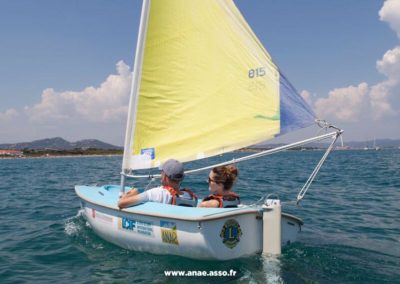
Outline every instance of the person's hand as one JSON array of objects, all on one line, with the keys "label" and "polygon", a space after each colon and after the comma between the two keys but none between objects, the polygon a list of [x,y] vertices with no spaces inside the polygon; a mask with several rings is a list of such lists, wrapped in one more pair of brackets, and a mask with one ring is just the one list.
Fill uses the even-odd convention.
[{"label": "person's hand", "polygon": [[132,188],[131,190],[126,193],[125,192],[125,196],[130,196],[139,194],[138,193],[138,192],[136,188]]},{"label": "person's hand", "polygon": [[133,196],[138,194],[139,193],[137,189],[136,188],[132,188],[131,190],[127,192],[122,194],[120,197],[120,199],[127,197]]},{"label": "person's hand", "polygon": [[136,203],[137,196],[139,193],[139,192],[136,188],[132,188],[129,192],[125,193],[122,194],[118,202],[118,206],[120,209],[125,208],[132,205]]}]

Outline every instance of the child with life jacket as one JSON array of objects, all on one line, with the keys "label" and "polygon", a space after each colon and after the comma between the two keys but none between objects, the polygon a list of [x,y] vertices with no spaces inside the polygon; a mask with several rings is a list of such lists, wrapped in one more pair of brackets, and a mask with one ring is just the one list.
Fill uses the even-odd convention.
[{"label": "child with life jacket", "polygon": [[239,195],[231,191],[234,183],[238,175],[238,169],[233,165],[229,165],[225,166],[220,166],[213,168],[209,174],[208,180],[209,186],[209,190],[212,194],[203,199],[199,206],[200,207],[229,208],[232,207],[236,207],[240,204],[240,200]]},{"label": "child with life jacket", "polygon": [[117,206],[121,209],[149,201],[175,205],[193,207],[197,207],[197,197],[193,192],[188,189],[180,189],[180,185],[184,178],[184,169],[182,163],[173,159],[169,159],[161,166],[161,186],[150,189],[141,193],[137,189],[133,189],[121,196]]}]

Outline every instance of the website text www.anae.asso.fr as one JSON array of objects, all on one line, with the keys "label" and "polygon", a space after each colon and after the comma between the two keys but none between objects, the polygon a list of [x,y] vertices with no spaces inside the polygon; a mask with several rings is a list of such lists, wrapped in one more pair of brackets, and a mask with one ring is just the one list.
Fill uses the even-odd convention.
[{"label": "website text www.anae.asso.fr", "polygon": [[164,275],[166,276],[179,277],[215,277],[234,276],[236,275],[236,271],[231,269],[230,271],[181,271],[177,270],[173,271],[164,271]]}]

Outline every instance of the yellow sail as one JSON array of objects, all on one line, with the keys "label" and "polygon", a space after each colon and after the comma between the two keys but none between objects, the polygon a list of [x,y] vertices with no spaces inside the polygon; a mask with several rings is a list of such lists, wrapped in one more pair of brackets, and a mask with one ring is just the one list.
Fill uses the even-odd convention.
[{"label": "yellow sail", "polygon": [[129,154],[124,156],[125,169],[135,169],[157,167],[170,157],[184,162],[208,157],[257,143],[274,137],[280,130],[279,71],[264,48],[231,0],[151,0],[145,37],[143,58],[138,96],[134,108],[135,118],[130,135]]}]

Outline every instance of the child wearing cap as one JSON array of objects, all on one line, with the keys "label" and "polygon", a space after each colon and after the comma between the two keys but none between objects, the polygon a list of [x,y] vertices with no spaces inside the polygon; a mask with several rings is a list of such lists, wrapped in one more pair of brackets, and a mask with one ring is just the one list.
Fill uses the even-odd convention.
[{"label": "child wearing cap", "polygon": [[140,194],[136,189],[134,189],[128,192],[121,197],[118,203],[120,209],[132,206],[141,203],[150,201],[174,205],[196,207],[197,205],[197,196],[191,191],[187,189],[180,189],[180,185],[184,177],[184,169],[182,163],[173,159],[169,159],[163,165],[161,171],[161,186],[150,189]]}]

